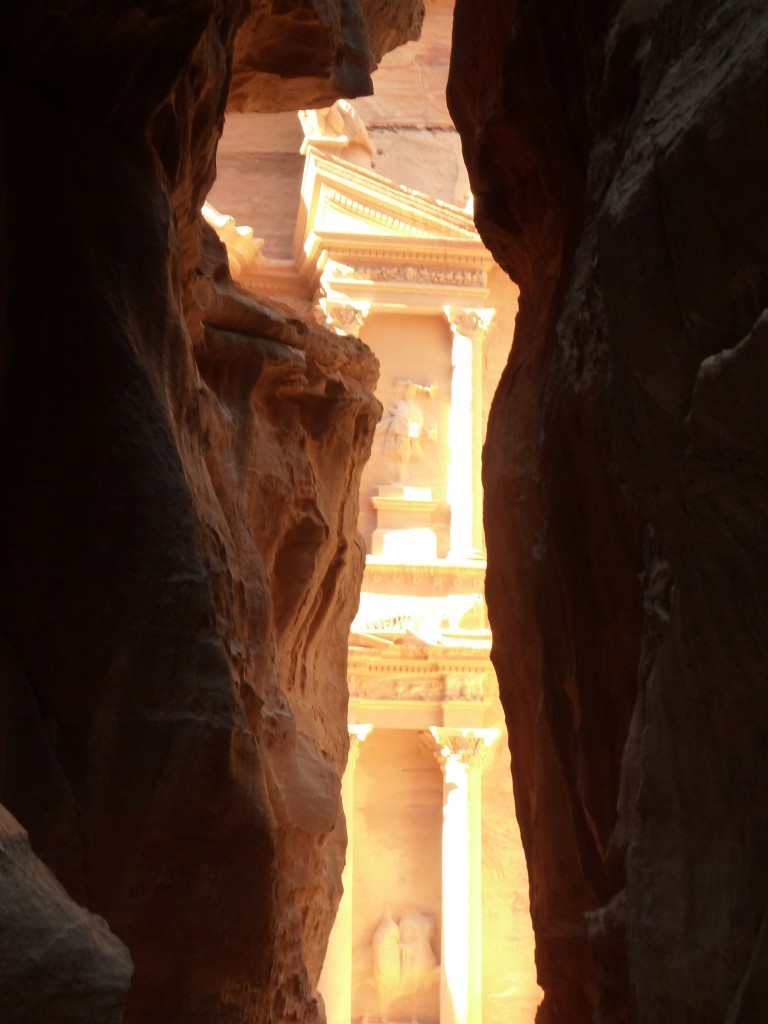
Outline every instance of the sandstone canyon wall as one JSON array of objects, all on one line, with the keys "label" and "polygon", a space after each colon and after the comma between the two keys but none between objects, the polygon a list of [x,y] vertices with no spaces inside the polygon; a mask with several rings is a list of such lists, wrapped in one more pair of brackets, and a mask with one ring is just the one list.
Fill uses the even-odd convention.
[{"label": "sandstone canyon wall", "polygon": [[[332,0],[290,4],[228,0],[106,5],[59,2],[5,8],[2,17],[3,106],[0,410],[3,481],[0,558],[0,797],[28,832],[33,849],[76,901],[102,917],[129,949],[135,968],[124,1020],[151,1024],[317,1020],[314,991],[340,886],[344,836],[338,786],[346,754],[346,633],[356,605],[363,558],[355,527],[359,477],[380,407],[372,395],[377,363],[364,345],[285,318],[256,303],[231,284],[223,248],[198,213],[215,174],[215,154],[233,69],[235,106],[271,109],[370,90],[370,70],[381,52],[419,32],[421,3]],[[25,992],[4,983],[0,992],[1,1019],[42,1022],[38,1010],[18,1014]],[[66,1016],[67,992],[45,1020],[106,1020],[99,991],[81,1015]],[[123,950],[109,994],[113,1012],[131,969]]]},{"label": "sandstone canyon wall", "polygon": [[133,968],[128,950],[108,929],[103,920],[74,904],[50,871],[32,854],[27,834],[5,808],[0,808],[0,1003],[5,1024],[25,1024],[29,1021],[55,1021],[59,1024],[82,1024],[85,1020],[98,1024],[119,1024]]},{"label": "sandstone canyon wall", "polygon": [[522,289],[514,346],[493,407],[484,456],[485,518],[489,554],[488,593],[496,663],[508,718],[517,808],[528,861],[539,976],[546,993],[539,1024],[636,1021],[640,1024],[744,1024],[765,1020],[768,801],[768,688],[768,495],[766,491],[768,275],[768,7],[748,0],[517,2],[457,2],[449,96],[475,195],[478,227],[496,257]]}]

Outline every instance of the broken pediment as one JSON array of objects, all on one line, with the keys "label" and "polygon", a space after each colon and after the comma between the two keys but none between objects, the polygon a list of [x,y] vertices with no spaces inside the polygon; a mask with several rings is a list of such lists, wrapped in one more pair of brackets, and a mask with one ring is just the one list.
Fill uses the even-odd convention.
[{"label": "broken pediment", "polygon": [[[374,292],[376,301],[396,303],[395,293],[408,292],[410,304],[441,288],[460,289],[464,304],[482,306],[487,295],[487,275],[494,264],[477,233],[470,213],[395,183],[371,170],[309,146],[307,150],[299,213],[294,241],[295,259],[303,280],[322,286],[326,294],[350,298]],[[431,305],[440,304],[434,296]]]}]

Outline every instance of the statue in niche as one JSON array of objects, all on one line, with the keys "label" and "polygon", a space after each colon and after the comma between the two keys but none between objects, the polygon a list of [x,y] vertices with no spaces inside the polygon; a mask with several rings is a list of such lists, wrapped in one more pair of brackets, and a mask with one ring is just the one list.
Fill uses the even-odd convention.
[{"label": "statue in niche", "polygon": [[418,995],[425,992],[439,980],[439,966],[432,946],[435,930],[433,918],[413,908],[403,912],[398,925],[388,908],[372,937],[374,976],[379,1005],[379,1016],[382,1024],[387,1024],[389,1011],[395,1001],[406,997],[412,1024],[418,1024],[416,1016],[416,1004]]},{"label": "statue in niche", "polygon": [[388,1021],[388,1009],[391,1002],[399,994],[401,983],[400,927],[393,919],[388,908],[372,937],[374,980],[378,997],[380,1018],[383,1023]]},{"label": "statue in niche", "polygon": [[437,965],[437,960],[431,944],[435,931],[433,918],[414,909],[405,912],[400,919],[401,981],[404,992],[414,994],[427,988],[433,979]]},{"label": "statue in niche", "polygon": [[417,400],[420,395],[432,397],[436,389],[436,385],[420,385],[408,380],[396,380],[395,385],[396,401],[388,410],[377,429],[384,432],[382,454],[394,463],[396,468],[396,483],[404,484],[408,464],[413,460],[422,460],[424,456],[421,444],[422,440],[432,441],[436,439],[434,428],[425,429],[423,412]]}]

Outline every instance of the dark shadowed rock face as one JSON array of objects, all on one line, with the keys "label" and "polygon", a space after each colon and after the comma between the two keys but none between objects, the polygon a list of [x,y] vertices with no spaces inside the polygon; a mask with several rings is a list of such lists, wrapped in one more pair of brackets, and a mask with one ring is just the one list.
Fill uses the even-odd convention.
[{"label": "dark shadowed rock face", "polygon": [[[201,222],[199,208],[213,178],[237,30],[262,4],[217,2],[86,5],[63,0],[3,14],[4,109],[0,211],[4,226],[0,291],[0,440],[4,487],[0,510],[0,798],[29,832],[33,848],[77,902],[102,915],[131,952],[136,967],[124,1020],[149,1024],[316,1020],[313,993],[340,888],[344,838],[338,783],[346,755],[346,633],[356,605],[363,558],[355,527],[359,478],[380,409],[372,394],[378,364],[364,345],[284,318],[238,292],[230,280],[222,247]],[[371,7],[371,52],[400,41],[419,24],[420,3],[358,5],[327,0],[337,30],[352,18],[359,36]],[[264,87],[285,69],[273,67]]]},{"label": "dark shadowed rock face", "polygon": [[418,39],[424,16],[424,0],[305,0],[286,3],[281,0],[251,0],[247,17],[237,39],[234,70],[229,99],[230,108],[242,111],[273,111],[328,106],[340,98],[373,94],[371,74],[384,53],[407,41]]},{"label": "dark shadowed rock face", "polygon": [[118,1024],[122,1018],[122,1006],[132,972],[131,958],[125,946],[110,932],[104,921],[75,904],[47,868],[33,854],[26,833],[5,808],[0,808],[0,1018],[7,1024],[38,1024],[49,1021],[65,1024]]},{"label": "dark shadowed rock face", "polygon": [[768,940],[762,923],[768,897],[768,686],[768,492],[766,478],[768,353],[768,8],[761,2],[546,3],[536,0],[478,5],[458,0],[449,98],[475,191],[478,226],[497,258],[522,286],[514,348],[494,405],[484,456],[485,515],[489,552],[488,597],[494,633],[494,655],[509,721],[517,804],[529,865],[539,973],[547,994],[539,1020],[568,1024],[589,1021],[744,1023],[763,1019]]}]

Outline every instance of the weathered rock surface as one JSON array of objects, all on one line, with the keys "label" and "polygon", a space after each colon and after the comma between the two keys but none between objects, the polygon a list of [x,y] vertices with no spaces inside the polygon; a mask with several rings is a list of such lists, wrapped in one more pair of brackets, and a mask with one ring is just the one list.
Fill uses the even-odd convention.
[{"label": "weathered rock surface", "polygon": [[[97,6],[64,1],[2,15],[3,94],[0,429],[4,482],[0,514],[0,797],[29,832],[33,847],[75,900],[104,917],[136,962],[124,1020],[152,1024],[316,1020],[314,990],[340,886],[343,846],[338,780],[346,754],[346,635],[356,604],[363,557],[355,530],[359,476],[380,409],[372,395],[377,363],[363,344],[291,321],[251,300],[231,285],[223,249],[198,212],[212,181],[238,27],[254,11],[238,1]],[[398,6],[370,4],[372,52],[394,41],[385,25],[418,24],[418,2]]]},{"label": "weathered rock surface", "polygon": [[418,38],[424,17],[424,0],[327,0],[298,0],[286,4],[280,0],[251,0],[249,12],[236,42],[235,65],[230,94],[230,108],[242,111],[275,111],[328,106],[339,99],[372,94],[371,74],[384,53],[409,40]]},{"label": "weathered rock surface", "polygon": [[109,930],[104,921],[74,903],[48,869],[33,855],[26,832],[5,808],[0,807],[0,1013],[3,1024],[38,1024],[45,1021],[55,1021],[61,1024],[118,1024],[133,968],[128,950]]},{"label": "weathered rock surface", "polygon": [[488,593],[495,653],[509,724],[517,805],[529,866],[539,974],[547,995],[537,1018],[543,1024],[759,1021],[764,1015],[767,868],[768,706],[768,493],[766,489],[768,245],[768,7],[748,0],[551,4],[533,0],[479,5],[458,0],[449,104],[463,140],[481,234],[522,290],[514,347],[493,408],[485,451],[486,523],[489,553]]}]

